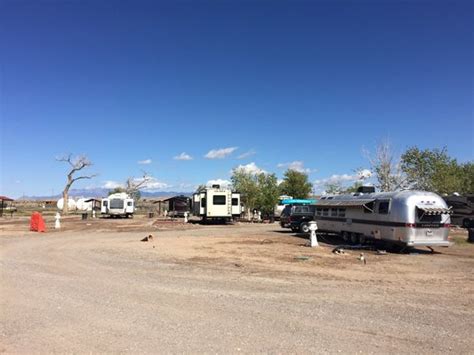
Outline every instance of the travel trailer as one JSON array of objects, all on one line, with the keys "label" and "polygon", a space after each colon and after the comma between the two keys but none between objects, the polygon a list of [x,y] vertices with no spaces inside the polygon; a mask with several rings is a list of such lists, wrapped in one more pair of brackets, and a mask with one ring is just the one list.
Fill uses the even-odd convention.
[{"label": "travel trailer", "polygon": [[101,206],[101,214],[105,216],[116,217],[133,217],[135,206],[134,201],[128,194],[124,193],[115,193],[110,195],[106,198],[102,199]]},{"label": "travel trailer", "polygon": [[453,212],[451,216],[451,220],[452,224],[464,227],[465,228],[474,228],[474,194],[468,194],[464,196],[461,196],[457,194],[452,195],[443,197],[447,205],[451,207]]},{"label": "travel trailer", "polygon": [[448,236],[449,232],[451,210],[442,198],[435,193],[420,191],[399,191],[401,192],[367,193],[361,192],[349,195],[323,196],[316,204],[315,220],[317,221],[319,230],[340,234],[344,240],[355,244],[364,243],[367,239],[382,240],[407,247],[430,246],[449,246]]},{"label": "travel trailer", "polygon": [[229,221],[234,218],[239,217],[242,211],[240,201],[240,193],[234,192],[229,188],[224,188],[219,185],[213,185],[193,194],[193,214],[196,216],[200,216],[204,221],[211,220],[222,220]]},{"label": "travel trailer", "polygon": [[274,208],[274,218],[276,219],[280,219],[281,215],[282,212],[286,205],[283,202],[283,201],[288,199],[292,199],[292,197],[287,195],[282,195],[278,197],[280,198],[279,199],[277,204]]}]

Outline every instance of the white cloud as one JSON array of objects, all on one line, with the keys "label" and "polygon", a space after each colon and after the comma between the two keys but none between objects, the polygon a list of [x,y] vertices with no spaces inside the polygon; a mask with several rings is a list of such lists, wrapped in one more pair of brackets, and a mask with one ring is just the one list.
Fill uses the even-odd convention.
[{"label": "white cloud", "polygon": [[252,156],[256,154],[256,151],[253,149],[250,150],[244,153],[239,155],[237,158],[238,159],[242,159]]},{"label": "white cloud", "polygon": [[368,179],[372,176],[372,172],[367,169],[362,169],[355,174],[340,174],[342,175],[334,174],[327,178],[317,180],[313,181],[315,186],[320,186],[328,184],[336,184],[340,183],[341,184],[350,182],[363,181]]},{"label": "white cloud", "polygon": [[[156,178],[152,177],[148,177],[148,181],[144,183],[140,189],[148,191],[157,191],[167,189],[173,187],[173,186],[164,182],[158,181]],[[134,181],[133,182],[137,184],[141,183],[143,180],[143,178],[136,178],[132,180]]]},{"label": "white cloud", "polygon": [[228,180],[222,179],[212,179],[214,180],[209,180],[206,184],[206,186],[219,185],[222,187],[226,186],[230,186],[231,184],[232,183]]},{"label": "white cloud", "polygon": [[[115,181],[109,180],[108,180],[104,182],[104,184],[100,187],[107,189],[114,189],[120,187],[124,187],[124,184]],[[92,186],[91,188],[93,188]]]},{"label": "white cloud", "polygon": [[173,159],[178,160],[182,160],[184,161],[191,160],[194,158],[188,154],[184,152],[183,152],[179,155],[174,157]]},{"label": "white cloud", "polygon": [[152,163],[152,160],[150,159],[144,159],[146,160],[141,160],[137,162],[138,164],[143,165],[148,165]]},{"label": "white cloud", "polygon": [[199,185],[194,184],[190,183],[180,183],[176,186],[180,189],[179,190],[193,191],[196,190]]},{"label": "white cloud", "polygon": [[276,166],[279,168],[284,168],[292,170],[303,173],[307,173],[307,174],[311,172],[311,169],[307,168],[304,167],[304,162],[302,161],[292,161],[294,162],[286,163],[280,163]]},{"label": "white cloud", "polygon": [[238,149],[238,147],[226,147],[228,148],[213,149],[208,152],[205,156],[205,158],[210,159],[222,159],[233,153],[234,151]]},{"label": "white cloud", "polygon": [[266,171],[260,168],[253,162],[250,163],[245,165],[240,165],[233,170],[242,170],[247,173],[256,174],[267,173]]},{"label": "white cloud", "polygon": [[362,180],[370,178],[372,176],[372,172],[368,169],[363,169],[359,171],[358,170],[357,176],[358,174],[359,179]]}]

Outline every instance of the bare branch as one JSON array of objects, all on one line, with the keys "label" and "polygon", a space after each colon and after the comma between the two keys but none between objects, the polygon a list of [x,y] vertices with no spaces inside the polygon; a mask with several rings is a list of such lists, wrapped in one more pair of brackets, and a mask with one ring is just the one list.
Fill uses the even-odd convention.
[{"label": "bare branch", "polygon": [[389,140],[386,139],[379,142],[376,146],[373,154],[363,147],[363,154],[369,161],[372,170],[375,174],[378,181],[378,188],[382,191],[392,191],[401,189],[406,186],[406,178],[402,172],[400,158],[396,157]]},{"label": "bare branch", "polygon": [[150,175],[147,172],[143,171],[143,174],[142,178],[139,178],[129,177],[126,182],[126,192],[130,194],[131,194],[137,191],[146,186],[147,183],[152,179]]},{"label": "bare branch", "polygon": [[77,172],[88,167],[93,165],[91,161],[84,155],[80,155],[74,158],[73,158],[72,154],[68,154],[61,157],[56,158],[57,161],[67,163],[71,168],[67,175],[67,181],[63,191],[63,197],[64,203],[63,212],[68,214],[68,196],[69,190],[73,183],[78,180],[85,179],[91,179],[97,175],[97,174],[74,176]]},{"label": "bare branch", "polygon": [[91,179],[99,175],[97,174],[91,174],[93,175],[81,176],[77,177],[72,179],[73,182],[81,179]]}]

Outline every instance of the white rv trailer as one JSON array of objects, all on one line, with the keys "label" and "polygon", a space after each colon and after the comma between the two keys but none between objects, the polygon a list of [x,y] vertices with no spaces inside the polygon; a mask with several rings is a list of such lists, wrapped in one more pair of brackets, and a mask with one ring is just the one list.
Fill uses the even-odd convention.
[{"label": "white rv trailer", "polygon": [[115,193],[110,195],[106,198],[102,199],[101,206],[101,214],[106,216],[115,217],[133,217],[135,210],[134,201],[128,194],[124,193]]},{"label": "white rv trailer", "polygon": [[220,185],[213,185],[193,194],[193,213],[195,216],[199,216],[204,220],[220,219],[223,220],[230,220],[241,215],[240,193],[234,192],[229,188],[221,188]]},{"label": "white rv trailer", "polygon": [[284,195],[279,196],[279,197],[277,205],[274,208],[274,218],[278,220],[280,219],[281,215],[282,212],[286,205],[284,204],[283,203],[284,200],[292,199],[292,196]]},{"label": "white rv trailer", "polygon": [[340,234],[344,240],[354,243],[363,243],[368,239],[381,240],[409,247],[426,246],[449,246],[448,236],[449,232],[451,210],[447,206],[444,200],[435,193],[420,191],[402,191],[398,192],[372,193],[365,194],[361,193],[351,195],[325,196],[316,202],[315,218],[321,231],[332,232]]}]

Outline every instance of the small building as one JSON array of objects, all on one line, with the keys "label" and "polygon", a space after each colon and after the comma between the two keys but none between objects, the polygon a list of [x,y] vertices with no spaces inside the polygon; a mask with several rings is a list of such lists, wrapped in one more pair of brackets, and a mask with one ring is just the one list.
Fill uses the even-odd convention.
[{"label": "small building", "polygon": [[95,198],[90,198],[86,200],[83,202],[91,204],[90,205],[90,210],[93,211],[100,211],[101,209],[101,199]]},{"label": "small building", "polygon": [[159,205],[157,209],[159,215],[163,215],[166,210],[169,216],[176,217],[183,217],[185,212],[190,213],[191,209],[191,198],[187,196],[181,195],[170,197],[164,197],[156,200],[152,203]]},{"label": "small building", "polygon": [[16,210],[16,206],[15,208],[12,203],[14,200],[11,198],[4,196],[0,196],[0,217],[2,217],[4,212],[9,212],[11,215],[11,217]]}]

